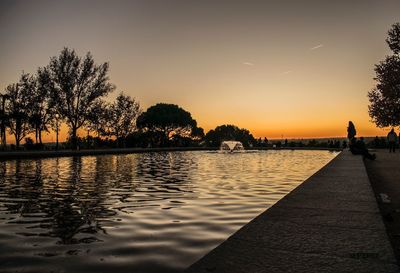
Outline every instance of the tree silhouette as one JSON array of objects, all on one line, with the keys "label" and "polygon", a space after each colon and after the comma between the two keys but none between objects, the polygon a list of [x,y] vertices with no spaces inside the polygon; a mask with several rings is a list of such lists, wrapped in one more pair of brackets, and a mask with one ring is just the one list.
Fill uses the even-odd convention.
[{"label": "tree silhouette", "polygon": [[104,101],[100,99],[96,99],[98,100],[94,101],[88,114],[87,121],[85,127],[90,131],[91,131],[95,132],[98,138],[102,136],[106,136],[108,119],[108,114],[107,112],[108,108],[108,104]]},{"label": "tree silhouette", "polygon": [[35,131],[35,142],[42,144],[42,132],[44,131],[48,132],[54,116],[55,111],[51,104],[49,95],[51,88],[51,81],[49,71],[45,68],[39,68],[36,77],[33,77],[25,83],[31,91],[30,108],[31,106],[31,115],[29,119],[30,122]]},{"label": "tree silhouette", "polygon": [[196,127],[192,129],[192,132],[191,137],[195,140],[199,141],[203,139],[205,135],[204,133],[204,129],[200,127]]},{"label": "tree silhouette", "polygon": [[84,58],[79,57],[74,50],[64,48],[58,57],[52,57],[48,67],[52,83],[51,86],[51,97],[56,110],[66,122],[70,130],[70,136],[73,148],[77,148],[77,130],[83,126],[89,117],[90,111],[96,100],[107,95],[114,90],[114,86],[109,83],[108,73],[109,67],[108,63],[104,63],[100,65],[96,65],[91,54],[88,52]]},{"label": "tree silhouette", "polygon": [[388,36],[386,40],[387,44],[388,44],[390,49],[395,53],[393,54],[399,54],[400,52],[400,23],[397,23],[393,24],[391,29],[388,32]]},{"label": "tree silhouette", "polygon": [[172,104],[159,103],[147,109],[147,111],[143,113],[138,117],[137,124],[138,128],[151,133],[156,136],[159,136],[159,141],[161,146],[166,146],[172,137],[191,137],[198,123],[192,118],[191,114],[180,107],[176,105]]},{"label": "tree silhouette", "polygon": [[394,127],[400,125],[400,45],[400,24],[396,22],[389,31],[386,41],[393,52],[393,55],[385,57],[385,59],[375,66],[375,71],[376,75],[374,79],[378,82],[376,85],[368,94],[370,104],[368,107],[370,116],[373,122],[379,127],[386,127],[390,126]]},{"label": "tree silhouette", "polygon": [[6,94],[0,94],[1,101],[0,124],[0,140],[2,145],[2,149],[4,150],[6,149],[7,141],[6,142],[7,134],[6,129],[9,125],[9,116],[7,112],[6,111],[6,102],[9,98],[10,97]]},{"label": "tree silhouette", "polygon": [[31,115],[32,95],[31,85],[29,84],[32,80],[32,78],[29,74],[23,73],[21,76],[20,82],[16,84],[11,84],[7,86],[6,90],[6,94],[9,99],[6,105],[6,110],[8,114],[9,119],[8,124],[10,134],[14,135],[17,148],[19,148],[21,140],[30,133],[32,132],[32,128],[29,120]]},{"label": "tree silhouette", "polygon": [[129,96],[120,93],[119,95],[113,103],[107,107],[107,114],[106,118],[107,122],[107,131],[108,135],[115,136],[119,147],[120,145],[120,140],[122,139],[124,148],[126,145],[126,137],[136,131],[136,120],[140,113],[140,106],[138,102],[134,99]]},{"label": "tree silhouette", "polygon": [[246,129],[241,129],[234,125],[220,125],[222,126],[217,126],[214,130],[210,130],[205,136],[205,140],[208,145],[214,147],[219,147],[223,141],[230,140],[240,141],[245,147],[249,147],[251,145],[256,144],[256,141],[252,134]]}]

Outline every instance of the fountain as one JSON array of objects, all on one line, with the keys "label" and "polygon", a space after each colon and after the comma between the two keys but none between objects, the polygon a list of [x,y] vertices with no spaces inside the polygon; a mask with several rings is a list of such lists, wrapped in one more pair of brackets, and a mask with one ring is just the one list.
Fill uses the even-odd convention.
[{"label": "fountain", "polygon": [[220,151],[235,152],[240,151],[244,151],[244,149],[243,144],[239,141],[224,141],[221,143],[220,150]]}]

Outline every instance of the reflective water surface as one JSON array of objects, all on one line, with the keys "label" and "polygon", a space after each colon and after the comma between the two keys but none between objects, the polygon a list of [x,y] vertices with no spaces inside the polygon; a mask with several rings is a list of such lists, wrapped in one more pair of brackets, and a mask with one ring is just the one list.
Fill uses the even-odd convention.
[{"label": "reflective water surface", "polygon": [[178,152],[57,158],[0,162],[0,272],[178,272],[197,260],[253,218],[273,204],[338,154],[326,151],[265,151],[231,154],[198,152]]}]

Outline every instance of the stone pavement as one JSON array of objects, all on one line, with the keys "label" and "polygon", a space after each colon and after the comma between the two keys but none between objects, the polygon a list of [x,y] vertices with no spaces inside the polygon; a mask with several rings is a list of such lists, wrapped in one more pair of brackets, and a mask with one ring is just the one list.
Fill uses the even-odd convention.
[{"label": "stone pavement", "polygon": [[0,161],[20,159],[42,158],[55,157],[85,156],[99,155],[110,154],[129,154],[136,153],[159,152],[188,151],[209,150],[218,150],[214,147],[161,147],[159,148],[101,148],[97,149],[67,150],[49,150],[27,151],[0,151]]},{"label": "stone pavement", "polygon": [[379,207],[384,220],[385,225],[396,256],[398,261],[400,260],[400,183],[400,154],[398,150],[396,153],[391,153],[386,149],[384,150],[380,149],[375,151],[377,156],[377,159],[373,161],[365,161],[366,168],[371,182],[372,187],[377,197]]},{"label": "stone pavement", "polygon": [[352,272],[399,272],[391,246],[361,157],[352,155],[348,152],[344,151],[328,164],[268,210],[261,214],[246,225],[224,242],[190,267],[184,272],[219,272],[234,273],[244,272],[248,273],[263,272],[269,273],[282,272]]},{"label": "stone pavement", "polygon": [[[42,150],[12,151],[9,150],[5,151],[0,151],[0,161],[20,159],[42,158],[55,157],[85,156],[97,155],[112,154],[126,154],[137,153],[160,152],[188,151],[200,151],[219,150],[219,147],[159,147],[157,148],[103,148],[93,149],[71,150]],[[339,151],[342,149],[334,148],[303,147],[282,147],[284,148],[259,147],[248,149],[251,150],[322,150]]]}]

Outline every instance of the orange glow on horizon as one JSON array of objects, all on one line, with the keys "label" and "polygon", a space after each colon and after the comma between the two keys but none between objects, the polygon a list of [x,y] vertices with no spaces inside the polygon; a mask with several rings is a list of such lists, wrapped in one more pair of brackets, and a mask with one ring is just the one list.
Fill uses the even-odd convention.
[{"label": "orange glow on horizon", "polygon": [[[317,125],[317,127],[311,126],[306,127],[298,124],[287,128],[272,128],[267,126],[262,128],[253,126],[247,126],[239,124],[233,124],[241,128],[247,129],[252,133],[255,138],[262,138],[267,137],[267,139],[301,139],[326,138],[347,137],[347,121],[336,127],[331,127],[327,126],[323,127]],[[370,122],[361,123],[355,123],[357,131],[357,136],[371,137],[380,136],[385,136],[391,128],[378,128]],[[50,131],[49,133],[43,132],[42,139],[44,143],[56,142],[56,132]],[[59,130],[59,142],[65,142],[68,135],[68,128],[64,123]],[[15,141],[12,135],[8,135],[7,143],[14,145]],[[78,132],[80,137],[85,137],[88,132],[81,128]],[[204,126],[205,133],[214,128],[209,126]],[[34,134],[31,134],[27,137],[31,137],[34,141]],[[226,124],[231,124],[233,123],[223,123]],[[21,144],[25,143],[23,140]],[[200,128],[201,124],[199,124]]]},{"label": "orange glow on horizon", "polygon": [[[280,138],[321,138],[346,136],[348,120],[354,121],[358,136],[387,135],[387,129],[379,129],[369,120],[367,92],[376,85],[374,66],[391,53],[385,41],[388,31],[393,23],[400,22],[400,1],[385,1],[384,5],[376,1],[291,1],[283,3],[277,1],[211,1],[170,1],[166,9],[163,1],[123,1],[117,5],[111,1],[98,1],[96,8],[84,1],[16,1],[13,5],[0,2],[0,9],[3,13],[0,31],[6,38],[1,42],[0,92],[4,91],[7,86],[18,81],[21,72],[35,73],[38,67],[47,66],[50,58],[59,54],[63,47],[73,48],[80,57],[90,51],[97,64],[110,63],[109,80],[117,89],[106,99],[112,101],[121,91],[138,100],[144,111],[150,106],[160,102],[177,104],[190,113],[197,122],[206,132],[219,125],[232,124],[249,130],[255,137]],[[44,142],[55,142],[55,133],[42,134]],[[61,142],[66,140],[68,129],[63,124],[59,137]],[[86,131],[80,130],[80,136],[86,136]],[[111,20],[103,20],[103,12]],[[14,142],[13,137],[9,135],[8,142]],[[72,10],[75,17],[71,21]]]}]

